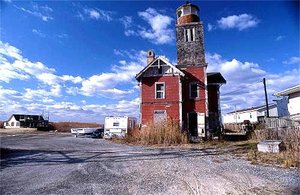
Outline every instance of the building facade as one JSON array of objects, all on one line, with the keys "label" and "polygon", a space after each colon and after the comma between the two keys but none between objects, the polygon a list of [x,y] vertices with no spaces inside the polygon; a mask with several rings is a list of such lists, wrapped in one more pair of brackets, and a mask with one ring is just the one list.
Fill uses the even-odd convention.
[{"label": "building facade", "polygon": [[39,115],[28,115],[18,114],[14,114],[7,120],[9,121],[4,122],[4,128],[40,128],[44,128],[48,127],[48,120],[44,120],[43,116]]},{"label": "building facade", "polygon": [[141,72],[137,74],[136,78],[139,82],[141,95],[140,114],[142,127],[152,123],[157,123],[168,118],[179,123],[180,127],[188,132],[190,136],[201,137],[207,136],[207,130],[218,130],[221,126],[220,99],[219,89],[221,85],[226,83],[226,81],[219,72],[210,73],[206,73],[207,65],[205,61],[205,55],[203,39],[203,25],[199,18],[199,8],[195,5],[187,3],[178,8],[176,12],[177,17],[176,28],[177,65],[173,65],[164,58],[160,56],[156,57],[153,51],[149,50],[147,56],[147,66]]},{"label": "building facade", "polygon": [[278,96],[288,97],[288,101],[287,105],[290,118],[293,119],[300,121],[300,85],[295,85],[297,86],[292,87],[276,93],[273,95]]},{"label": "building facade", "polygon": [[[251,122],[253,124],[257,123],[263,120],[263,119],[266,115],[266,111],[267,109],[265,105],[263,106],[253,107],[240,110],[233,111],[228,113],[223,116],[223,123],[226,124],[231,124],[242,123],[246,120]],[[279,117],[280,115],[277,108],[277,104],[273,104],[269,105],[269,116],[272,117]]]}]

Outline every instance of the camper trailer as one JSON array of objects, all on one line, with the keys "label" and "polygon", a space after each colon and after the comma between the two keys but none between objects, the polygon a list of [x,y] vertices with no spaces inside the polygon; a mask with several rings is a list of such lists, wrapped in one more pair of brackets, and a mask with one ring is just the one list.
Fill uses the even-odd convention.
[{"label": "camper trailer", "polygon": [[104,138],[110,139],[111,138],[115,136],[118,137],[124,137],[128,132],[134,128],[136,124],[136,119],[133,117],[123,116],[113,117],[115,116],[110,116],[105,118],[105,127]]}]

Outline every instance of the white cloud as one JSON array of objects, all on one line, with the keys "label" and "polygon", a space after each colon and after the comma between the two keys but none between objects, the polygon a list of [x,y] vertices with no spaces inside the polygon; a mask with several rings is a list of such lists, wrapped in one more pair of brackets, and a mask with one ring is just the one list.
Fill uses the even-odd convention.
[{"label": "white cloud", "polygon": [[56,75],[55,69],[48,67],[41,62],[32,62],[22,56],[21,51],[15,47],[12,46],[7,43],[0,42],[0,69],[1,73],[4,73],[2,77],[0,77],[0,82],[4,82],[8,83],[12,80],[23,80],[36,79],[38,82],[38,84],[45,84],[44,88],[47,88],[47,90],[43,89],[27,89],[25,93],[27,100],[38,100],[47,97],[52,96],[59,97],[62,92],[62,85],[68,87],[65,82],[70,82],[74,84],[80,84],[83,80],[80,76],[62,75],[63,76]]},{"label": "white cloud", "polygon": [[152,8],[148,8],[148,9],[142,12],[138,12],[138,15],[149,24],[151,28],[149,29],[144,28],[141,30],[139,30],[139,35],[144,38],[148,39],[154,43],[157,44],[164,44],[172,42],[174,39],[174,33],[172,28],[173,24],[173,20],[170,16],[164,15],[160,13],[156,10]]},{"label": "white cloud", "polygon": [[227,17],[223,17],[219,20],[217,22],[218,27],[222,29],[233,29],[235,28],[239,30],[240,31],[250,28],[256,27],[259,22],[259,20],[253,16],[249,14],[245,14],[244,12],[244,14],[228,16]]},{"label": "white cloud", "polygon": [[[111,11],[102,10],[97,8],[86,8],[83,10],[85,15],[86,15],[90,18],[92,19],[105,21],[109,22],[113,20],[113,12]],[[85,19],[84,18],[83,14],[79,13],[81,14],[79,15],[81,19]]]},{"label": "white cloud", "polygon": [[[22,52],[17,48],[7,43],[0,42],[0,70],[5,76],[0,77],[0,82],[7,82],[8,87],[11,80],[24,80],[24,88],[19,89],[16,85],[11,89],[0,86],[0,120],[5,120],[13,113],[29,113],[33,114],[50,113],[50,120],[71,121],[78,121],[103,122],[104,116],[111,115],[121,115],[138,116],[138,104],[137,83],[134,76],[143,68],[146,61],[146,52],[132,50],[128,51],[120,50],[115,50],[115,54],[121,58],[118,64],[112,66],[110,71],[102,73],[96,74],[88,78],[83,78],[79,76],[65,75],[58,75],[55,69],[51,68],[40,62],[33,62],[22,56]],[[94,98],[101,97],[105,97],[111,100],[109,104],[102,102],[103,98],[99,99],[100,104],[89,104],[89,96]],[[67,102],[66,99],[70,100],[74,98],[82,97],[83,101]],[[33,83],[37,85],[37,88],[30,88]],[[117,101],[111,99],[119,99]]]},{"label": "white cloud", "polygon": [[14,7],[22,11],[39,18],[46,22],[50,20],[51,20],[55,19],[51,15],[53,11],[54,10],[46,5],[44,6],[37,5],[39,4],[34,4],[33,6],[33,10],[22,8],[24,7],[19,7],[15,5],[14,6]]},{"label": "white cloud", "polygon": [[275,40],[278,41],[282,40],[286,37],[281,35],[280,35],[278,36],[277,36]]},{"label": "white cloud", "polygon": [[41,32],[41,31],[37,29],[33,29],[32,32],[37,35],[43,38],[47,37],[45,36],[47,35]]},{"label": "white cloud", "polygon": [[287,60],[282,62],[285,64],[296,64],[300,65],[300,57],[292,57]]},{"label": "white cloud", "polygon": [[149,8],[144,11],[140,12],[138,12],[138,16],[146,22],[149,26],[147,27],[142,25],[138,25],[133,23],[133,18],[130,16],[125,16],[119,19],[122,24],[124,25],[124,30],[125,28],[124,34],[127,36],[139,36],[150,41],[155,44],[166,44],[171,43],[174,39],[173,24],[173,20],[174,19],[169,16],[163,14],[156,10],[152,8]]},{"label": "white cloud", "polygon": [[208,31],[211,31],[215,29],[215,26],[209,23],[208,24]]},{"label": "white cloud", "polygon": [[221,100],[222,112],[225,113],[235,110],[234,109],[236,105],[238,109],[262,105],[264,104],[264,91],[262,82],[262,78],[266,78],[267,82],[267,89],[269,97],[269,101],[272,102],[273,97],[272,94],[285,88],[287,88],[294,84],[299,82],[300,69],[295,69],[288,71],[276,74],[267,72],[258,64],[251,62],[242,62],[236,59],[228,60],[224,59],[220,54],[214,54],[206,53],[206,59],[208,63],[208,72],[221,72],[221,73],[227,81],[227,83],[221,87]]},{"label": "white cloud", "polygon": [[133,25],[133,20],[131,16],[125,16],[119,19],[120,21],[124,26],[125,30],[124,34],[127,36],[138,35],[138,33],[132,29],[131,29]]}]

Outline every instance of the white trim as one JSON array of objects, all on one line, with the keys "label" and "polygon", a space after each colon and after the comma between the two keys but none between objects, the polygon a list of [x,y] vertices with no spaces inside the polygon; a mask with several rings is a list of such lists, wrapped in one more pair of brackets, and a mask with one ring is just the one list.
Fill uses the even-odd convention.
[{"label": "white trim", "polygon": [[142,81],[139,82],[140,92],[140,105],[139,103],[140,117],[139,115],[140,119],[139,123],[142,124]]},{"label": "white trim", "polygon": [[181,130],[183,128],[182,119],[182,82],[180,77],[179,80],[179,125]]},{"label": "white trim", "polygon": [[142,70],[137,74],[135,78],[138,79],[142,76],[144,72],[145,72],[158,60],[163,60],[161,61],[165,62],[165,64],[171,67],[176,72],[181,76],[185,76],[185,74],[180,70],[173,65],[164,58],[164,57],[159,56],[149,64]]},{"label": "white trim", "polygon": [[[165,93],[166,91],[166,87],[165,82],[155,82],[155,99],[165,99],[166,95]],[[159,84],[163,84],[163,97],[161,98],[157,98],[157,85]]]},{"label": "white trim", "polygon": [[[204,67],[203,69],[204,73],[205,83],[205,99],[206,111],[205,113],[206,117],[209,117],[209,112],[208,107],[209,109],[208,100],[208,88],[207,79],[206,68],[208,67]],[[207,120],[205,120],[205,128],[206,126],[205,132],[208,128],[209,130],[209,122],[208,124]]]},{"label": "white trim", "polygon": [[299,85],[289,88],[286,89],[278,92],[273,94],[276,96],[287,96],[294,93],[299,92],[300,92],[300,85]]}]

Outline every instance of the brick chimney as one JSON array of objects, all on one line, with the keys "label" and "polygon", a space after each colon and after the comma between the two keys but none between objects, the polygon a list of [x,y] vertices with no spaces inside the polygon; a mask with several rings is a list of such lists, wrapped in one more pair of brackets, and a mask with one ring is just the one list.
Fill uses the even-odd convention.
[{"label": "brick chimney", "polygon": [[147,53],[147,65],[151,63],[155,58],[155,53],[151,50],[150,49]]}]

